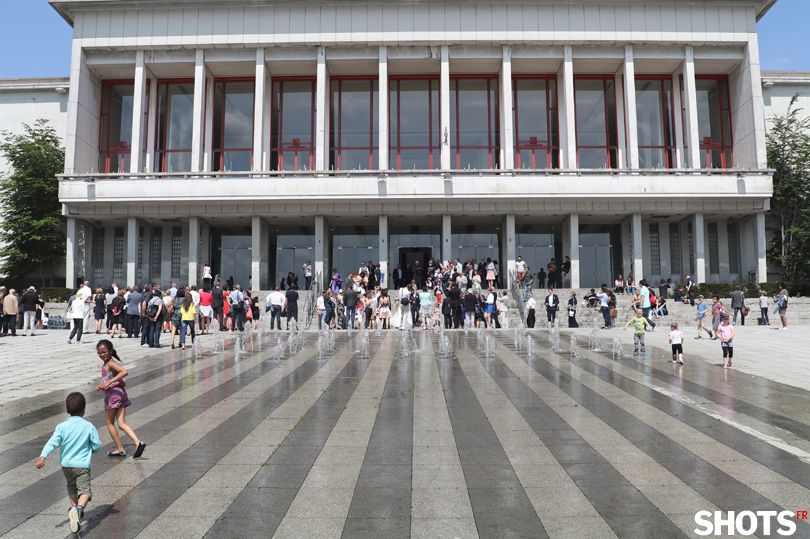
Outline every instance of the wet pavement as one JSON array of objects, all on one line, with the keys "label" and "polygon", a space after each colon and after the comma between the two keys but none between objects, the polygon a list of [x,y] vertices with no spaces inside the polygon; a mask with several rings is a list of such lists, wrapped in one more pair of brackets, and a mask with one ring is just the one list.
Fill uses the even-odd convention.
[{"label": "wet pavement", "polygon": [[[201,358],[190,350],[141,348],[135,339],[114,340],[128,370],[127,389],[132,402],[126,420],[148,445],[142,459],[106,457],[112,446],[104,424],[103,395],[93,391],[101,367],[92,345],[67,345],[62,331],[0,340],[0,531],[2,537],[70,537],[64,481],[55,453],[40,471],[32,465],[56,425],[65,419],[63,399],[72,390],[83,390],[88,398],[86,418],[97,427],[104,447],[93,459],[93,494],[80,537],[301,537],[457,537],[646,538],[695,537],[697,511],[810,511],[810,385],[800,373],[784,384],[790,361],[807,366],[808,333],[797,326],[792,333],[741,327],[735,344],[740,366],[726,371],[718,366],[719,345],[713,341],[694,341],[687,332],[687,365],[672,365],[663,329],[647,335],[647,355],[632,356],[630,332],[600,331],[599,350],[588,350],[589,329],[578,329],[576,350],[565,329],[556,348],[546,329],[531,331],[533,354],[510,329],[485,334],[483,339],[474,331],[448,331],[449,349],[439,345],[443,336],[423,331],[370,333],[365,351],[358,335],[338,331],[333,352],[318,351],[318,333],[308,332],[290,349],[285,334],[274,334],[237,355],[230,334],[223,354],[212,354],[213,338],[203,337]],[[794,537],[810,537],[810,525],[799,519]],[[130,455],[134,445],[122,438]]]}]

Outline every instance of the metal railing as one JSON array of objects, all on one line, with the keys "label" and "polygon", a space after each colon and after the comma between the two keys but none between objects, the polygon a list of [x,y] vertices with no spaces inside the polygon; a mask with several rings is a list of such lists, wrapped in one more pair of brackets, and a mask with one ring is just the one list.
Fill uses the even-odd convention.
[{"label": "metal railing", "polygon": [[321,273],[315,272],[312,283],[308,291],[309,293],[304,306],[305,322],[305,329],[310,329],[312,322],[312,318],[317,310],[317,300],[320,291]]},{"label": "metal railing", "polygon": [[510,291],[515,302],[516,308],[520,314],[521,322],[525,324],[526,320],[525,303],[521,286],[516,276],[516,272],[510,269],[509,273],[510,287]]},{"label": "metal railing", "polygon": [[679,176],[698,175],[713,176],[718,175],[742,177],[746,175],[773,175],[774,169],[705,168],[691,169],[671,169],[663,168],[639,169],[526,169],[452,169],[446,170],[432,169],[384,170],[293,170],[271,171],[232,171],[200,172],[86,173],[60,174],[56,177],[61,181],[80,181],[89,182],[114,180],[207,179],[220,179],[241,178],[250,179],[265,178],[269,179],[291,177],[295,178],[318,177],[338,178],[343,177],[374,177],[381,181],[395,177],[439,176],[449,180],[455,177],[484,176],[515,176],[526,175],[551,176],[590,176],[599,175],[622,176],[626,175],[653,176],[670,175]]}]

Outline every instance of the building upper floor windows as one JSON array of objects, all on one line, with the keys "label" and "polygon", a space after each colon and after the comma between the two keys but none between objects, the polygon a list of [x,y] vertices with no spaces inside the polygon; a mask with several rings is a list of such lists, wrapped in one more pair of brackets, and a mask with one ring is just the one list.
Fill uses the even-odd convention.
[{"label": "building upper floor windows", "polygon": [[180,172],[190,170],[193,132],[194,80],[160,80],[157,87],[157,108],[155,166],[154,170],[158,172]]},{"label": "building upper floor windows", "polygon": [[316,90],[314,78],[285,78],[273,81],[271,135],[271,170],[314,170],[316,106]]},{"label": "building upper floor windows", "polygon": [[242,79],[216,79],[214,85],[213,154],[213,171],[244,171],[251,170],[253,154],[254,93],[255,86],[253,77]]},{"label": "building upper floor windows", "polygon": [[100,123],[98,171],[103,172],[130,172],[130,162],[134,96],[134,81],[104,81],[102,88]]},{"label": "building upper floor windows", "polygon": [[436,169],[440,167],[441,139],[440,95],[438,77],[428,78],[396,77],[389,82],[390,165],[392,169]]},{"label": "building upper floor windows", "polygon": [[333,78],[331,82],[331,96],[330,161],[333,167],[340,170],[374,169],[379,163],[378,82],[376,78]]},{"label": "building upper floor windows", "polygon": [[583,168],[618,168],[618,130],[616,104],[615,75],[598,76],[590,75],[575,76],[574,86],[575,96],[577,153],[578,167]]},{"label": "building upper floor windows", "polygon": [[450,121],[451,167],[459,169],[492,169],[499,168],[500,136],[499,122],[498,81],[497,76],[458,76],[450,80]]},{"label": "building upper floor windows", "polygon": [[731,113],[729,103],[728,77],[718,77],[698,75],[696,79],[696,91],[698,122],[698,138],[700,142],[701,166],[705,168],[729,168],[733,167],[732,148],[732,134]]},{"label": "building upper floor windows", "polygon": [[532,169],[559,168],[559,138],[556,76],[548,76],[541,78],[533,76],[519,76],[513,78],[512,84],[513,92],[513,145],[515,156],[515,167]]},{"label": "building upper floor windows", "polygon": [[643,169],[660,168],[673,168],[677,167],[675,145],[673,92],[671,76],[656,76],[638,75],[635,81],[636,110],[638,142],[639,167]]}]

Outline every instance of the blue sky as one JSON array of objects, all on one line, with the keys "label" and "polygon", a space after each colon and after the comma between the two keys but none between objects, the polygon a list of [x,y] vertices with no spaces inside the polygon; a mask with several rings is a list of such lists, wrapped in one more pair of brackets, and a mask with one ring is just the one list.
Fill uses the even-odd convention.
[{"label": "blue sky", "polygon": [[[0,0],[0,7],[6,15],[6,22],[0,35],[0,50],[4,51],[0,66],[0,78],[64,76],[69,75],[70,51],[72,30],[50,6],[46,0]],[[763,70],[787,70],[810,71],[810,54],[808,54],[808,24],[810,20],[810,0],[780,0],[759,24],[761,65]]]}]

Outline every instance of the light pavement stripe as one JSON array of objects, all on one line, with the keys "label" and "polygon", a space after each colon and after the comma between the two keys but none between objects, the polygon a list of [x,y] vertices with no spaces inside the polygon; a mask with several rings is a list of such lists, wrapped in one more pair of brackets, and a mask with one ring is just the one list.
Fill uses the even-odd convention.
[{"label": "light pavement stripe", "polygon": [[[101,466],[95,466],[105,471],[94,478],[94,485],[133,486],[141,483],[203,436],[230,416],[251,402],[247,399],[243,402],[227,402],[227,397],[239,391],[236,387],[230,388],[223,384],[215,390],[223,393],[223,398],[209,406],[208,410],[183,421],[182,426],[170,432],[151,444],[147,457],[139,461],[131,459],[112,461],[102,461]],[[256,389],[272,386],[282,380],[308,361],[312,353],[304,353],[294,357],[275,367],[272,362],[264,362],[250,371],[256,371],[251,382],[241,389],[246,392]],[[48,496],[41,496],[40,499],[62,499],[61,492],[57,497],[50,484],[34,488],[31,495],[45,488]],[[43,512],[61,512],[62,501],[54,501],[50,506],[43,508]],[[61,473],[55,472],[51,475],[57,484],[63,480]],[[168,410],[165,415],[172,414],[174,410]],[[192,428],[181,429],[191,423]],[[225,409],[225,415],[219,410]]]},{"label": "light pavement stripe", "polygon": [[392,351],[388,348],[375,354],[325,443],[274,535],[275,538],[294,538],[309,539],[315,526],[318,538],[341,537],[374,424],[376,415],[393,359]]},{"label": "light pavement stripe", "polygon": [[414,356],[414,407],[413,432],[411,538],[452,537],[477,538],[478,533],[450,418],[434,354],[421,353]]},{"label": "light pavement stripe", "polygon": [[[351,359],[351,355],[341,351],[300,387],[258,425],[226,455],[187,490],[137,536],[146,538],[156,536],[169,527],[174,527],[177,519],[188,519],[190,527],[186,529],[185,537],[203,537],[210,528],[261,468],[271,454],[293,429],[297,422],[322,395]],[[234,398],[241,398],[241,394],[237,393]],[[215,503],[206,503],[211,499]]]},{"label": "light pavement stripe", "polygon": [[523,487],[551,539],[560,539],[594,537],[604,538],[617,537],[612,530],[565,470],[549,451],[507,396],[476,358],[459,357],[459,364],[463,370]]},{"label": "light pavement stripe", "polygon": [[[782,507],[790,508],[805,504],[810,497],[810,490],[791,481],[787,478],[730,447],[707,436],[702,432],[682,423],[665,413],[649,406],[639,407],[624,407],[623,399],[606,395],[614,386],[582,369],[577,378],[579,382],[597,392],[607,399],[623,407],[631,414],[687,449],[725,473]],[[552,384],[546,381],[543,385],[546,391]]]}]

